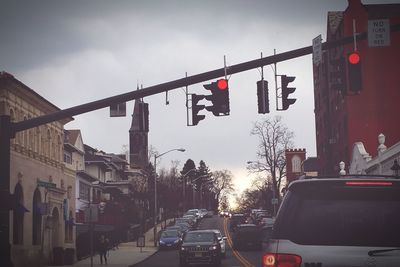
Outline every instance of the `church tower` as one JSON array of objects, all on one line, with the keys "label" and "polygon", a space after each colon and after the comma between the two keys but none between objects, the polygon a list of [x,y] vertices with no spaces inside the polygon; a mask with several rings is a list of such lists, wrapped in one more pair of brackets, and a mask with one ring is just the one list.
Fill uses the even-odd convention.
[{"label": "church tower", "polygon": [[136,99],[135,102],[132,116],[132,120],[131,127],[129,131],[129,135],[130,145],[129,153],[130,167],[134,169],[144,169],[148,164],[148,143],[149,121],[149,112],[148,103],[144,103],[142,99]]}]

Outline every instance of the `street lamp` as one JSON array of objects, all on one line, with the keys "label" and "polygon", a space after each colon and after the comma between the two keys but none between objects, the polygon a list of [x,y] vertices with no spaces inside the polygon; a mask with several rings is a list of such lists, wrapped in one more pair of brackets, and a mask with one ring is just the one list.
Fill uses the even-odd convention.
[{"label": "street lamp", "polygon": [[185,152],[185,149],[181,148],[177,149],[172,149],[158,155],[154,155],[154,173],[155,171],[154,180],[154,227],[153,231],[154,235],[154,246],[157,247],[157,213],[158,215],[157,208],[157,171],[156,164],[157,158],[159,158],[164,155],[170,152],[175,151]]}]

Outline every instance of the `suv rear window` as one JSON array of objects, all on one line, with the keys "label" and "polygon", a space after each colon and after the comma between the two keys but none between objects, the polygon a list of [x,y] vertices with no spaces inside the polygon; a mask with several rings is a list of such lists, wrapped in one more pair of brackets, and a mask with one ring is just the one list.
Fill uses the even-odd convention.
[{"label": "suv rear window", "polygon": [[398,187],[371,188],[365,187],[336,186],[327,188],[302,188],[289,192],[281,213],[279,219],[273,238],[278,239],[287,239],[299,244],[308,245],[373,246],[383,247],[400,246],[400,201],[400,191]]}]

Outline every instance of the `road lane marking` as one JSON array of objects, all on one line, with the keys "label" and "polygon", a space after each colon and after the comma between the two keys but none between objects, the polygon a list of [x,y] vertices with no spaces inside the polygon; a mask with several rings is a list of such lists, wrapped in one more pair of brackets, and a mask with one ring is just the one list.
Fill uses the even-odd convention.
[{"label": "road lane marking", "polygon": [[224,222],[223,224],[225,235],[227,238],[228,243],[231,248],[234,255],[245,267],[256,267],[252,264],[243,256],[236,250],[233,248],[232,241],[230,234],[228,230],[227,223],[227,218],[224,218]]}]

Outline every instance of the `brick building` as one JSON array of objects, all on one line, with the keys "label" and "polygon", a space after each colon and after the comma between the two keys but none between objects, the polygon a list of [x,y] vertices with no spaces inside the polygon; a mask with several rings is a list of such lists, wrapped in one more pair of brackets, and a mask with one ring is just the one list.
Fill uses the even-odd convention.
[{"label": "brick building", "polygon": [[[320,169],[320,175],[337,175],[339,171],[339,162],[344,161],[349,166],[353,143],[362,141],[367,151],[375,151],[377,135],[384,131],[388,141],[387,146],[395,144],[400,138],[400,126],[398,122],[400,92],[399,88],[400,80],[398,63],[400,59],[400,32],[392,32],[390,36],[390,46],[374,47],[369,47],[367,40],[357,41],[357,50],[361,56],[362,78],[362,89],[358,92],[353,93],[348,91],[348,81],[346,77],[338,87],[333,62],[341,58],[345,58],[354,48],[353,44],[344,45],[323,52],[322,61],[318,66],[314,65],[314,88],[317,152]],[[353,35],[353,22],[354,20],[357,32],[368,32],[368,20],[388,19],[391,26],[400,23],[400,4],[387,4],[365,5],[359,0],[350,0],[346,11],[328,12],[327,23],[327,42],[332,41]]]}]

